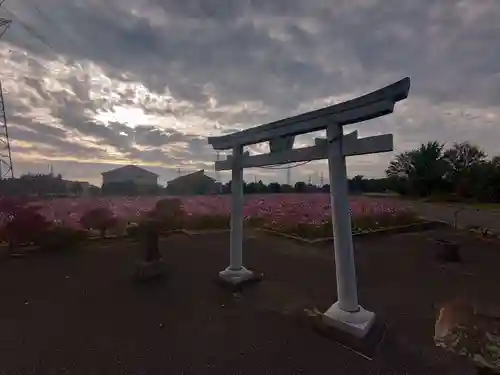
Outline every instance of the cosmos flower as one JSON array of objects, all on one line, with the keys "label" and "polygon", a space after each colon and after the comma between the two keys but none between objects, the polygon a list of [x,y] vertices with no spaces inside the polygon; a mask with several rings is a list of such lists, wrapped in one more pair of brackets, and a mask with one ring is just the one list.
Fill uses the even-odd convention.
[{"label": "cosmos flower", "polygon": [[[305,224],[320,225],[331,220],[330,203],[329,194],[276,194],[272,195],[245,195],[244,214],[245,219],[257,218],[262,219],[276,227],[284,227],[297,224]],[[69,223],[74,227],[85,212],[100,207],[105,207],[111,210],[117,218],[133,221],[146,212],[153,208],[160,197],[86,197],[84,198],[68,198],[39,202],[35,203],[42,206],[40,211],[48,220]],[[229,215],[231,211],[231,198],[228,194],[224,196],[200,196],[180,197],[185,212],[190,217],[209,215]],[[368,198],[358,197],[350,199],[350,214],[354,217],[361,217],[385,214],[396,214],[404,210],[394,201],[374,202]]]}]

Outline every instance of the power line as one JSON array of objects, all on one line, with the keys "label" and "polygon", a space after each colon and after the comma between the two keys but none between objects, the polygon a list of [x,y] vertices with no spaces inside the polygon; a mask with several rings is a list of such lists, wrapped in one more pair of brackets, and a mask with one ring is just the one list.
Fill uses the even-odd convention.
[{"label": "power line", "polygon": [[59,31],[59,34],[64,34],[67,39],[72,43],[80,44],[80,41],[75,42],[74,38],[70,36],[71,32],[66,28],[62,27],[61,23],[58,22],[53,20],[48,14],[44,12],[35,4],[31,3],[31,0],[30,2],[30,6],[33,7],[40,17],[44,19],[46,22]]},{"label": "power line", "polygon": [[[3,36],[8,29],[11,24],[11,22],[13,21],[1,18],[0,19],[0,38]],[[1,7],[1,3],[0,5]]]},{"label": "power line", "polygon": [[259,168],[266,169],[281,170],[295,168],[309,163],[312,161],[304,161],[306,162],[299,163],[295,165],[291,166],[284,167],[280,167],[266,166],[256,167]]},{"label": "power line", "polygon": [[4,6],[3,5],[3,9],[8,13],[9,13],[13,20],[20,24],[29,34],[37,39],[43,44],[52,50],[54,53],[59,54],[59,53],[44,37],[37,33],[37,31],[29,25],[20,19],[15,13]]}]

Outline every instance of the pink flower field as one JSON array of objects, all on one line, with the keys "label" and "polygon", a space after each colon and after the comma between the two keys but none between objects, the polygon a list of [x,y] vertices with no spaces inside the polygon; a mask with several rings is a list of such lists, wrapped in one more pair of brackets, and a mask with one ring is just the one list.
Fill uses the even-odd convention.
[{"label": "pink flower field", "polygon": [[[261,218],[274,225],[279,226],[290,224],[308,224],[319,225],[330,220],[330,203],[328,194],[278,194],[276,195],[250,195],[245,197],[244,215],[246,219],[255,218]],[[58,199],[50,201],[37,202],[37,205],[42,205],[40,212],[48,219],[52,221],[58,221],[66,226],[75,227],[80,227],[79,221],[82,215],[91,209],[99,207],[107,207],[118,217],[134,222],[141,213],[152,209],[158,200],[166,197],[148,197],[128,198],[120,197],[106,198],[96,198]],[[228,215],[231,209],[230,196],[203,196],[179,197],[182,201],[185,212],[191,216],[216,215]],[[351,198],[351,212],[354,218],[387,214],[396,214],[404,210],[394,202],[388,201],[383,203],[377,202],[365,197]]]}]

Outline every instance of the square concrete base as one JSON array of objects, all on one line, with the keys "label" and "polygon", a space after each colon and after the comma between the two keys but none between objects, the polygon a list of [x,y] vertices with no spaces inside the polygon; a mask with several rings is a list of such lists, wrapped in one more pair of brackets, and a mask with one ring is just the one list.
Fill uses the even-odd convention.
[{"label": "square concrete base", "polygon": [[219,277],[217,280],[218,283],[224,287],[229,289],[234,292],[242,290],[243,288],[254,284],[262,280],[262,275],[258,275],[251,271],[243,267],[239,270],[233,270],[229,268],[229,267],[219,273]]},{"label": "square concrete base", "polygon": [[359,338],[363,338],[369,331],[375,319],[375,314],[365,309],[360,306],[358,312],[349,312],[341,309],[338,301],[331,306],[324,314],[323,320],[325,324],[332,326]]},{"label": "square concrete base", "polygon": [[159,278],[165,275],[165,265],[162,259],[150,262],[141,261],[137,265],[135,276],[136,280],[142,282],[150,280]]},{"label": "square concrete base", "polygon": [[[308,319],[312,324],[314,330],[320,334],[357,353],[367,358],[372,358],[383,341],[386,331],[386,326],[384,320],[378,317],[373,314],[368,325],[357,324],[352,328],[352,323],[340,322],[335,317],[334,319],[318,312],[318,315],[308,315]],[[360,331],[365,333],[362,336]],[[367,331],[365,327],[369,327]],[[338,315],[335,312],[334,316]]]}]

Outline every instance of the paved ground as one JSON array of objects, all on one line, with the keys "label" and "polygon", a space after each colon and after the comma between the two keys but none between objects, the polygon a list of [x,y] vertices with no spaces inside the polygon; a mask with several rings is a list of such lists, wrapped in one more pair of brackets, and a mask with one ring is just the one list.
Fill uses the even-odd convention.
[{"label": "paved ground", "polygon": [[[500,210],[492,210],[481,208],[477,208],[470,206],[458,204],[441,204],[429,203],[407,200],[397,199],[397,203],[412,209],[420,215],[429,219],[447,222],[453,225],[456,223],[459,228],[464,228],[468,226],[477,226],[483,228],[488,228],[492,230],[500,232]],[[398,198],[384,198],[370,197],[370,199],[381,201],[389,199],[396,199]]]},{"label": "paved ground", "polygon": [[475,226],[484,228],[488,228],[495,231],[500,231],[500,212],[496,211],[458,205],[431,204],[427,203],[407,203],[409,206],[423,216],[433,219],[444,221],[454,225],[456,219],[457,226],[459,227]]},{"label": "paved ground", "polygon": [[334,267],[331,247],[307,247],[273,237],[247,238],[245,242],[245,263],[265,274],[264,282],[236,297],[210,282],[227,264],[228,236],[224,234],[195,238],[179,236],[163,241],[162,250],[170,272],[169,279],[153,285],[139,287],[131,283],[138,247],[124,241],[92,248],[76,254],[38,254],[23,259],[0,262],[0,374],[337,374],[471,374],[470,368],[432,345],[435,304],[454,295],[472,295],[480,299],[495,298],[500,304],[500,294],[491,293],[490,286],[499,284],[500,253],[491,245],[468,238],[463,243],[464,266],[440,269],[433,261],[434,246],[427,237],[457,237],[448,231],[400,235],[373,240],[361,239],[355,243],[361,301],[364,306],[385,317],[389,325],[388,335],[375,358],[370,361],[316,334],[290,317],[290,313],[313,307],[323,310],[336,300]]}]

